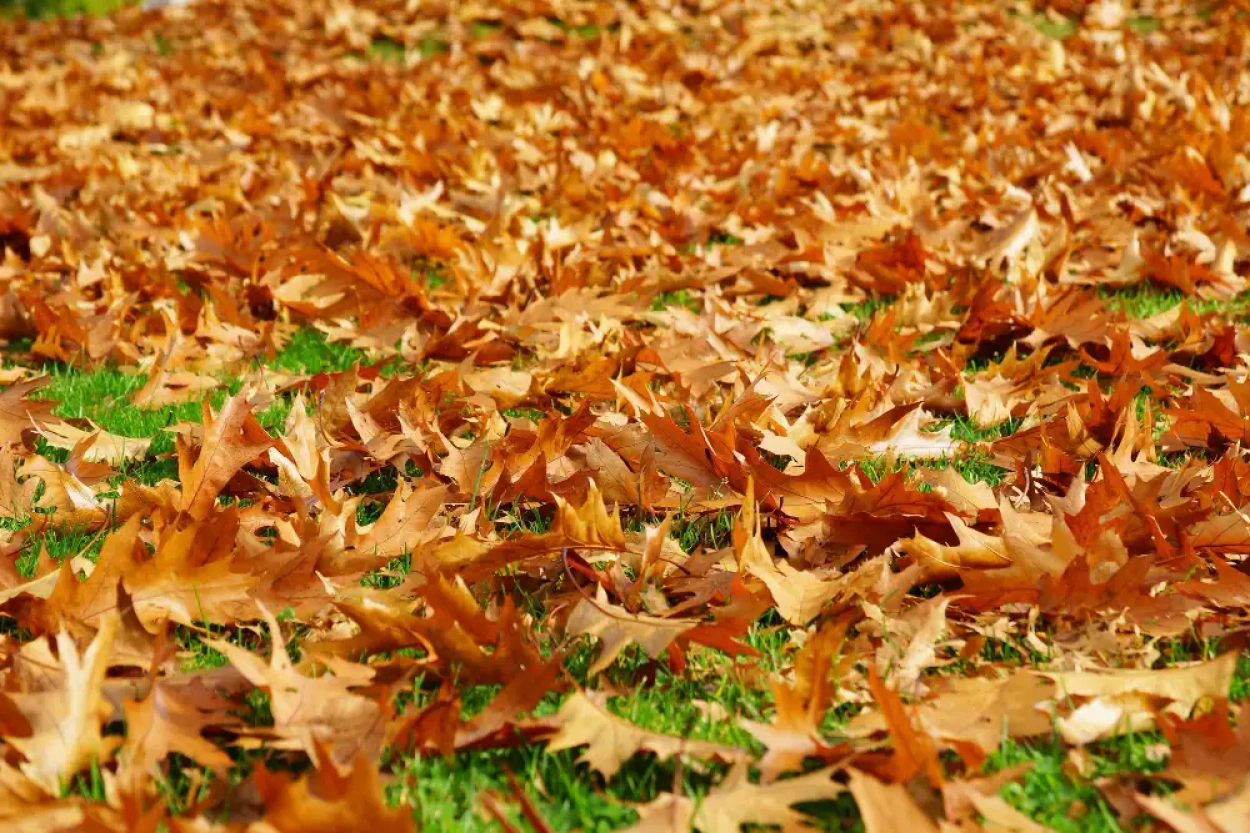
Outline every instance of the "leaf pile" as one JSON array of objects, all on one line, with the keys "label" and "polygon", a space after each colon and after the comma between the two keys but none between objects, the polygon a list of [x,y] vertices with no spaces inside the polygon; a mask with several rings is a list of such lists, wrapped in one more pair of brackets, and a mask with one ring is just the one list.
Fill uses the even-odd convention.
[{"label": "leaf pile", "polygon": [[459,811],[509,830],[594,826],[724,833],[749,825],[862,824],[868,832],[1046,828],[1244,831],[1250,799],[1245,661],[1250,603],[1250,236],[1250,27],[1243,4],[901,3],[386,2],[203,2],[97,18],[0,24],[0,336],[8,343],[0,403],[0,823],[38,830],[403,830],[471,822],[432,813],[421,779],[491,760],[501,786],[476,790]]}]

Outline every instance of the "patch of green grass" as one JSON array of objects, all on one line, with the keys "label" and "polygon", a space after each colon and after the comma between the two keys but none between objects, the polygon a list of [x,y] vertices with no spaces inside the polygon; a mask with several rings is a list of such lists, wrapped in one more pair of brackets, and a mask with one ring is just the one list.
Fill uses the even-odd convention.
[{"label": "patch of green grass", "polygon": [[[200,632],[181,625],[176,625],[174,629],[174,637],[180,649],[180,666],[183,671],[188,671],[217,668],[225,665],[227,660],[224,654],[209,646],[204,642]],[[210,628],[210,632],[215,636],[221,635]]]},{"label": "patch of green grass", "polygon": [[440,268],[435,266],[426,268],[422,271],[414,272],[414,276],[421,280],[425,283],[427,289],[433,291],[439,289],[448,283],[450,279],[448,275]]},{"label": "patch of green grass", "polygon": [[1021,638],[1001,639],[987,638],[982,646],[980,653],[980,657],[983,661],[1001,664],[1013,665],[1019,667],[1040,667],[1049,657],[1037,651]]},{"label": "patch of green grass", "polygon": [[1020,15],[1012,9],[1009,13],[1012,16],[1018,16],[1038,31],[1050,38],[1057,40],[1063,40],[1076,34],[1079,30],[1079,21],[1065,16],[1055,17],[1040,13]]},{"label": "patch of green grass", "polygon": [[272,360],[264,362],[264,367],[290,373],[342,372],[356,364],[367,362],[369,357],[365,352],[346,344],[328,342],[324,334],[314,328],[302,328],[295,333],[290,340],[276,355]]},{"label": "patch of green grass", "polygon": [[262,689],[256,688],[247,692],[241,708],[228,712],[238,717],[250,726],[272,726],[274,721],[272,710],[272,702],[270,694]]},{"label": "patch of green grass", "polygon": [[1242,651],[1239,656],[1234,678],[1230,687],[1229,698],[1234,702],[1240,703],[1250,698],[1250,651]]},{"label": "patch of green grass", "polygon": [[102,802],[106,800],[104,783],[98,759],[93,754],[88,771],[75,774],[69,781],[61,784],[61,798],[67,798],[73,796],[80,796],[95,802]]},{"label": "patch of green grass", "polygon": [[530,534],[541,534],[549,531],[555,515],[549,507],[545,507],[540,503],[524,505],[515,500],[506,510],[500,506],[487,505],[487,516],[497,522],[501,522],[500,516],[504,514],[511,519],[501,531],[503,535]]},{"label": "patch of green grass", "polygon": [[691,294],[688,290],[683,288],[672,292],[663,292],[657,295],[649,308],[653,311],[662,311],[670,307],[678,306],[686,308],[697,314],[702,308],[701,300]]},{"label": "patch of green grass", "polygon": [[602,31],[598,25],[590,24],[574,25],[566,23],[559,18],[555,17],[548,17],[547,21],[564,31],[572,33],[584,39],[592,39],[600,36]]},{"label": "patch of green grass", "polygon": [[[1004,469],[992,463],[987,456],[976,452],[953,457],[946,456],[930,458],[873,457],[854,461],[873,483],[879,483],[887,474],[899,471],[911,471],[922,469],[943,470],[951,467],[969,483],[984,482],[992,486],[999,484],[1006,473]],[[926,484],[921,484],[921,491],[927,491]]]},{"label": "patch of green grass", "polygon": [[1126,25],[1129,30],[1140,35],[1146,35],[1151,34],[1157,31],[1161,28],[1161,22],[1159,18],[1152,16],[1147,15],[1143,16],[1137,16],[1130,18],[1126,21]]},{"label": "patch of green grass", "polygon": [[[437,756],[414,755],[391,750],[390,758],[401,785],[396,792],[413,805],[420,829],[486,831],[496,828],[473,811],[485,789],[510,794],[506,773],[512,773],[545,819],[556,830],[608,831],[635,821],[636,814],[626,803],[646,802],[672,789],[676,769],[673,761],[661,762],[646,754],[632,757],[608,782],[577,761],[581,749],[546,754],[540,744],[514,748],[457,754],[451,763]],[[764,721],[771,719],[772,703],[768,689],[743,682],[730,667],[704,668],[705,674],[672,674],[664,662],[658,662],[653,683],[637,687],[634,677],[651,662],[642,652],[631,647],[606,673],[617,687],[634,687],[632,694],[609,699],[608,711],[646,730],[741,746],[759,752],[759,743],[732,720],[702,711],[694,701],[717,705],[729,715]],[[694,799],[707,794],[727,769],[714,764],[702,772],[691,766],[681,768],[679,789]],[[477,685],[461,692],[466,717],[484,709],[497,688]],[[747,641],[767,653],[779,650],[786,634],[769,628],[755,628]],[[584,683],[586,668],[598,649],[580,646],[565,663],[571,674]],[[534,712],[537,717],[557,711],[564,698],[549,694]],[[697,668],[701,658],[692,655],[691,666]],[[841,807],[839,818],[845,817],[846,807]]]},{"label": "patch of green grass", "polygon": [[104,15],[130,4],[129,0],[0,0],[0,18],[18,16],[30,19],[40,19],[54,17],[74,17],[82,15]]},{"label": "patch of green grass", "polygon": [[1006,801],[1036,821],[1059,833],[1121,833],[1121,829],[1112,810],[1096,787],[1090,781],[1075,781],[1064,768],[1065,753],[1061,745],[1052,740],[1038,743],[1017,743],[1009,738],[987,762],[985,771],[992,773],[1007,767],[1023,763],[1032,763],[1032,769],[1019,781],[1006,785],[1000,793]]},{"label": "patch of green grass", "polygon": [[446,41],[436,37],[428,36],[423,38],[419,41],[417,49],[422,58],[429,58],[437,55],[446,53],[450,51],[450,44]]},{"label": "patch of green grass", "polygon": [[984,427],[979,427],[967,416],[959,414],[951,418],[941,419],[931,429],[939,432],[948,426],[952,426],[951,437],[969,443],[992,441],[1010,436],[1020,429],[1024,419],[1013,417],[995,425]]},{"label": "patch of green grass", "polygon": [[373,38],[368,48],[369,57],[382,60],[402,62],[406,53],[406,49],[404,45],[393,39],[385,36],[378,36]]},{"label": "patch of green grass", "polygon": [[361,585],[378,589],[390,589],[401,583],[404,577],[411,571],[412,563],[411,554],[404,554],[390,559],[384,567],[369,571],[360,580]]},{"label": "patch of green grass", "polygon": [[386,62],[403,63],[411,52],[415,52],[423,58],[428,58],[450,51],[450,44],[441,38],[430,36],[422,38],[415,47],[410,47],[387,36],[379,35],[374,38],[364,53],[356,52],[348,53],[348,57],[360,60],[376,60]]},{"label": "patch of green grass", "polygon": [[91,530],[81,527],[60,525],[48,528],[32,535],[23,543],[15,564],[19,572],[27,578],[32,577],[42,549],[51,557],[58,561],[71,557],[82,555],[94,561],[98,558],[106,535],[101,530]]},{"label": "patch of green grass", "polygon": [[543,410],[533,407],[513,407],[502,412],[504,416],[511,419],[526,418],[535,423],[537,423],[547,415]]},{"label": "patch of green grass", "polygon": [[497,32],[501,31],[503,27],[502,23],[498,21],[477,20],[472,22],[469,27],[469,34],[471,38],[478,39],[488,37]]},{"label": "patch of green grass", "polygon": [[670,528],[671,537],[674,537],[685,552],[693,552],[697,549],[718,550],[731,544],[734,515],[726,510],[722,509],[714,514],[676,517]]},{"label": "patch of green grass", "polygon": [[[149,450],[149,457],[172,452],[174,445],[172,435],[162,430],[179,422],[200,422],[201,404],[194,401],[152,409],[131,404],[130,397],[147,381],[143,375],[126,373],[113,369],[101,369],[86,371],[70,366],[54,365],[48,367],[49,383],[34,396],[59,401],[53,413],[65,419],[87,418],[107,431],[121,436],[139,438],[154,438]],[[210,401],[215,409],[220,407],[229,391],[229,385],[224,382],[222,387],[211,392]]]},{"label": "patch of green grass", "polygon": [[[482,795],[489,790],[510,795],[507,773],[512,773],[548,824],[558,830],[606,831],[627,825],[636,819],[636,813],[618,799],[619,793],[629,796],[639,790],[617,788],[604,791],[584,767],[575,763],[578,752],[571,750],[548,755],[535,745],[508,750],[463,752],[450,761],[436,755],[418,755],[405,758],[393,766],[402,785],[395,790],[413,808],[419,829],[466,833],[485,833],[499,829],[495,823],[476,812]],[[631,761],[613,781],[631,785],[647,775],[647,768]],[[543,793],[539,795],[533,784],[543,784]]]},{"label": "patch of green grass", "polygon": [[877,312],[888,307],[897,300],[895,296],[890,295],[874,296],[856,303],[845,303],[841,305],[844,311],[863,321],[872,319]]},{"label": "patch of green grass", "polygon": [[1149,282],[1143,282],[1129,287],[1119,288],[1099,287],[1098,294],[1110,310],[1124,313],[1128,318],[1147,318],[1166,311],[1184,301],[1186,297],[1183,293],[1173,287],[1161,287]]},{"label": "patch of green grass", "polygon": [[1231,319],[1241,319],[1250,315],[1250,293],[1243,293],[1231,299],[1205,299],[1188,296],[1175,287],[1161,286],[1152,282],[1146,281],[1127,287],[1099,287],[1098,294],[1110,310],[1120,312],[1130,319],[1147,318],[1167,311],[1182,303],[1187,303],[1192,311],[1198,315],[1219,314]]}]

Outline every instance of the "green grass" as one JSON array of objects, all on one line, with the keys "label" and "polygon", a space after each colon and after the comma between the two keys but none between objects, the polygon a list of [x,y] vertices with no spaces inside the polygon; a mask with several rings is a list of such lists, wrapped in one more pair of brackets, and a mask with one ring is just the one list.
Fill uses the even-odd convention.
[{"label": "green grass", "polygon": [[[36,397],[57,400],[55,414],[65,419],[89,419],[108,432],[131,438],[153,438],[148,456],[155,456],[171,452],[174,447],[173,435],[162,430],[181,422],[198,422],[202,414],[198,400],[156,408],[146,408],[132,404],[129,397],[147,381],[143,375],[127,373],[113,369],[86,371],[70,366],[49,366],[49,384],[36,393]],[[209,395],[213,408],[219,408],[232,388],[237,390],[240,383],[236,380],[227,380]]]},{"label": "green grass", "polygon": [[131,4],[129,0],[0,0],[0,17],[19,16],[31,19],[40,19],[54,17],[74,17],[82,15],[103,15]]},{"label": "green grass", "polygon": [[1130,18],[1126,21],[1126,25],[1129,30],[1139,35],[1147,35],[1159,31],[1162,25],[1159,18],[1151,16],[1138,16]]},{"label": "green grass", "polygon": [[1244,293],[1230,300],[1209,300],[1187,296],[1178,289],[1146,281],[1127,287],[1099,287],[1098,294],[1108,308],[1131,319],[1147,318],[1168,311],[1182,303],[1187,303],[1192,311],[1198,315],[1221,314],[1228,318],[1241,319],[1250,315],[1250,293]]},{"label": "green grass", "polygon": [[871,297],[865,300],[854,304],[846,303],[842,304],[843,311],[849,313],[862,321],[871,320],[879,311],[887,308],[897,300],[896,296],[888,295]]},{"label": "green grass", "polygon": [[693,295],[685,288],[670,292],[660,292],[652,302],[650,309],[654,311],[662,311],[670,307],[683,307],[698,314],[702,308],[702,303],[701,299]]},{"label": "green grass", "polygon": [[888,474],[898,471],[913,471],[921,469],[941,470],[952,468],[969,483],[983,482],[993,486],[999,484],[1007,471],[992,463],[987,456],[974,452],[966,455],[920,459],[876,457],[857,460],[856,464],[862,469],[872,482],[878,483]]},{"label": "green grass", "polygon": [[[1039,13],[1019,15],[1021,19],[1049,38],[1062,41],[1076,34],[1080,30],[1079,22],[1071,18],[1060,16],[1054,17]],[[1009,14],[1017,16],[1017,12],[1010,10]]]},{"label": "green grass", "polygon": [[[88,419],[107,431],[126,437],[154,439],[148,453],[151,458],[170,453],[174,449],[173,436],[164,429],[181,422],[200,422],[201,406],[197,400],[155,408],[134,405],[130,398],[147,382],[146,375],[109,368],[90,370],[58,363],[48,363],[41,368],[49,377],[48,384],[34,394],[35,398],[57,400],[54,413],[65,420]],[[327,342],[323,334],[313,329],[301,329],[272,360],[265,363],[266,368],[294,374],[314,374],[320,372],[339,372],[370,359],[365,352],[347,345]],[[280,429],[290,411],[290,398],[280,398],[256,414],[258,421],[270,431]],[[240,391],[244,380],[232,377],[222,379],[219,387],[211,392],[209,398],[213,408],[220,408],[227,396]],[[124,473],[141,477],[145,469],[142,463],[131,463]]]},{"label": "green grass", "polygon": [[953,417],[939,420],[931,430],[940,431],[951,425],[951,437],[969,443],[986,442],[1005,438],[1015,433],[1023,425],[1023,420],[1019,418],[1010,418],[1001,423],[985,427],[977,427],[968,416],[960,414]]},{"label": "green grass", "polygon": [[32,535],[23,543],[15,565],[20,574],[28,578],[33,575],[41,550],[57,561],[70,557],[82,555],[94,561],[99,557],[105,535],[98,531],[93,531],[82,528],[61,525],[48,528]]},{"label": "green grass", "polygon": [[1065,769],[1066,754],[1061,744],[1053,741],[1034,743],[1017,743],[1009,738],[987,762],[986,771],[990,773],[1018,764],[1029,763],[1032,767],[1022,780],[1004,786],[1000,793],[1009,803],[1036,821],[1059,833],[1120,833],[1121,829],[1112,810],[1091,782],[1074,780]]},{"label": "green grass", "polygon": [[320,331],[310,328],[302,328],[295,333],[287,344],[276,355],[273,360],[264,362],[264,367],[290,373],[342,372],[358,363],[363,364],[370,360],[366,352],[342,343],[330,343]]},{"label": "green grass", "polygon": [[421,39],[416,47],[407,47],[403,44],[389,37],[383,36],[376,36],[371,42],[367,52],[367,57],[379,60],[403,63],[411,52],[418,54],[423,58],[428,58],[450,51],[450,46],[446,41],[439,38],[428,36]]}]

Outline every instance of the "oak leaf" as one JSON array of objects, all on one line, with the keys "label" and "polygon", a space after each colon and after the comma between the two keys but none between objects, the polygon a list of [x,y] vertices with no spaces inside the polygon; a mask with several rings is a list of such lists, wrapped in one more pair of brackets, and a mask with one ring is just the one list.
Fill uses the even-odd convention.
[{"label": "oak leaf", "polygon": [[126,738],[119,752],[120,763],[137,779],[146,776],[159,777],[161,765],[172,751],[184,755],[204,767],[223,773],[234,763],[225,751],[201,735],[204,729],[235,722],[225,714],[231,706],[230,702],[208,688],[197,678],[185,685],[176,685],[163,680],[156,680],[142,700],[126,700],[122,705],[126,722]]},{"label": "oak leaf", "polygon": [[704,833],[739,833],[743,825],[780,825],[784,831],[807,829],[802,812],[793,809],[794,804],[831,800],[846,789],[830,780],[833,770],[826,769],[766,784],[754,784],[749,781],[747,763],[739,762],[733,766],[725,779],[700,802],[693,818],[694,827]]},{"label": "oak leaf", "polygon": [[[330,767],[321,767],[296,780],[283,773],[258,772],[253,781],[265,807],[265,827],[282,833],[356,833],[363,830],[391,833],[411,833],[416,830],[411,810],[402,806],[393,809],[387,805],[382,784],[372,758],[362,751],[350,759],[343,771]],[[317,744],[313,751],[314,760],[330,758],[333,753]]]},{"label": "oak leaf", "polygon": [[258,457],[276,443],[260,425],[253,414],[251,394],[245,390],[227,399],[220,412],[213,416],[207,398],[203,404],[202,413],[204,430],[203,441],[196,454],[180,435],[177,439],[179,477],[181,488],[177,509],[202,522],[210,515],[224,486],[244,465]]},{"label": "oak leaf", "polygon": [[58,421],[52,412],[57,403],[51,400],[41,399],[31,399],[28,395],[37,391],[46,385],[49,380],[45,375],[11,385],[0,393],[0,446],[20,443],[24,432],[37,430],[40,425]]},{"label": "oak leaf", "polygon": [[204,644],[221,652],[248,681],[269,692],[274,723],[272,731],[282,745],[302,750],[320,767],[328,765],[344,767],[360,754],[375,756],[380,748],[383,726],[381,710],[377,702],[351,690],[371,683],[374,673],[371,669],[339,660],[329,661],[329,672],[315,677],[302,674],[292,663],[278,623],[263,606],[261,611],[272,639],[273,648],[268,664],[253,653],[224,640],[204,640]]},{"label": "oak leaf", "polygon": [[609,779],[618,772],[625,761],[642,751],[650,752],[663,761],[673,757],[717,760],[724,762],[744,760],[745,750],[716,743],[689,739],[645,730],[612,714],[603,699],[579,690],[571,695],[562,706],[557,716],[559,727],[556,733],[547,740],[547,752],[553,752],[585,745],[586,749],[578,759]]},{"label": "oak leaf", "polygon": [[938,833],[938,824],[918,806],[903,784],[886,784],[868,774],[851,769],[849,788],[859,810],[864,825],[865,833]]},{"label": "oak leaf", "polygon": [[87,431],[60,420],[45,422],[36,429],[50,447],[73,452],[73,456],[80,457],[89,462],[103,462],[117,467],[124,462],[145,458],[152,441],[150,438],[132,438],[111,433],[92,425],[93,430]]},{"label": "oak leaf", "polygon": [[602,641],[601,651],[587,672],[593,676],[608,668],[628,645],[635,644],[653,658],[659,658],[678,637],[700,624],[695,620],[661,618],[644,614],[634,614],[622,607],[608,603],[605,589],[599,585],[596,598],[582,597],[570,614],[566,624],[566,632],[572,636],[591,635]]},{"label": "oak leaf", "polygon": [[96,636],[81,654],[71,638],[65,633],[58,634],[55,641],[63,677],[58,686],[49,690],[30,693],[15,693],[9,696],[31,726],[30,737],[8,737],[6,741],[27,759],[20,769],[49,794],[58,794],[64,784],[94,760],[104,761],[111,757],[112,742],[102,734],[102,724],[113,709],[104,699],[103,687],[118,619],[116,614],[102,616]]}]

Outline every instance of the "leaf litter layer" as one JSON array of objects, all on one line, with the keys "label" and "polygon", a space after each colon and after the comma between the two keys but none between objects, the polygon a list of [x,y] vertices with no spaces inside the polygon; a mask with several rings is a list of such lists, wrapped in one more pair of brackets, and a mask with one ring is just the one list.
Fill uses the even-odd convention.
[{"label": "leaf litter layer", "polygon": [[1,821],[38,830],[599,829],[737,831],[744,825],[894,831],[1006,829],[1244,831],[1250,797],[1247,726],[1250,497],[1247,283],[1250,272],[1250,26],[1239,4],[775,4],[206,2],[74,20],[0,21],[0,336],[7,341],[0,396]]}]

